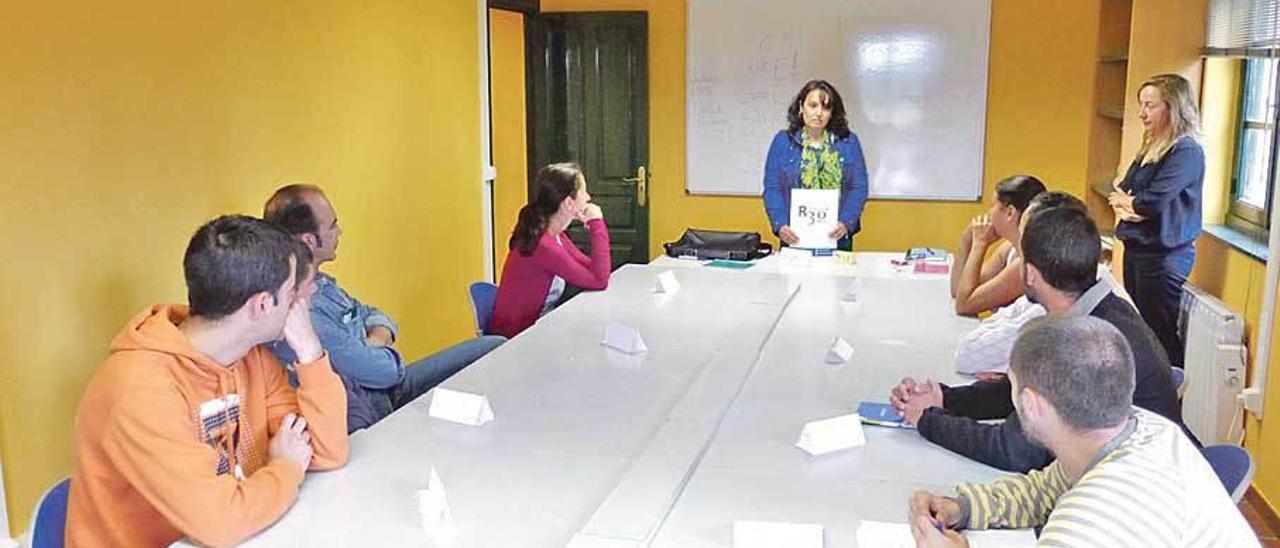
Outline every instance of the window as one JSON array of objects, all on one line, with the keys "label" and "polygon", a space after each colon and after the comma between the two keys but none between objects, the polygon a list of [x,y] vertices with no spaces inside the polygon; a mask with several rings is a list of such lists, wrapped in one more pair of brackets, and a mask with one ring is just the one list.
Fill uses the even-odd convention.
[{"label": "window", "polygon": [[1247,230],[1267,230],[1271,203],[1270,189],[1275,170],[1277,99],[1276,81],[1277,59],[1250,59],[1244,60],[1241,93],[1239,134],[1228,219],[1228,223]]}]

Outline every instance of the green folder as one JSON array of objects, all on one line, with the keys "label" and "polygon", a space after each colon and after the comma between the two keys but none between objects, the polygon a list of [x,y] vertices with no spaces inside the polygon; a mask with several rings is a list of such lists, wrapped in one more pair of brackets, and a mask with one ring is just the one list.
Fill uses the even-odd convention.
[{"label": "green folder", "polygon": [[717,259],[706,263],[706,266],[739,270],[743,270],[748,269],[754,266],[754,263],[745,261],[735,261],[731,260]]}]

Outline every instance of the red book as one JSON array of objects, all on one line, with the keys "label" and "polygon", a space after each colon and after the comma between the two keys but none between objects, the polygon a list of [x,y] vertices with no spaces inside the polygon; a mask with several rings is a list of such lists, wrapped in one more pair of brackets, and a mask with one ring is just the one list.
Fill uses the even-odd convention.
[{"label": "red book", "polygon": [[917,274],[949,274],[949,266],[946,262],[915,261],[914,272]]}]

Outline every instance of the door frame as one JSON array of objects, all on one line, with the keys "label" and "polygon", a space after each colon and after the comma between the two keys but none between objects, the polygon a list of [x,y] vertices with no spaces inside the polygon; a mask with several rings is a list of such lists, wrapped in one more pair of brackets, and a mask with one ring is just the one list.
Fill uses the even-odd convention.
[{"label": "door frame", "polygon": [[482,233],[482,250],[483,280],[495,284],[496,269],[495,262],[495,229],[493,187],[496,174],[492,150],[492,109],[489,16],[489,0],[477,0],[480,69],[479,78],[481,146],[480,157],[480,198]]}]

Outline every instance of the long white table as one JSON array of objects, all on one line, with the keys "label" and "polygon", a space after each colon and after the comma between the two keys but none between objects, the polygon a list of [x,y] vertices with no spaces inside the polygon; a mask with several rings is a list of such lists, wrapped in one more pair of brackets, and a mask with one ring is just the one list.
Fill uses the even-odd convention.
[{"label": "long white table", "polygon": [[[998,472],[930,445],[911,430],[868,428],[866,446],[814,458],[793,446],[805,422],[854,412],[860,400],[884,400],[892,383],[906,374],[956,381],[950,357],[956,340],[977,322],[951,314],[945,276],[916,277],[892,267],[888,261],[899,254],[861,254],[855,267],[820,259],[804,269],[767,260],[747,271],[733,271],[667,258],[615,271],[607,291],[579,295],[500,348],[444,383],[444,387],[488,396],[497,420],[476,428],[428,417],[429,395],[352,437],[351,461],[343,470],[308,474],[297,503],[280,521],[248,542],[254,546],[418,545],[426,539],[415,493],[428,487],[429,469],[436,468],[445,486],[458,546],[565,546],[571,541],[663,546],[730,546],[733,520],[751,519],[820,523],[826,527],[826,546],[855,546],[854,532],[860,519],[905,522],[905,500],[915,488],[945,490],[958,481],[990,481]],[[604,324],[618,321],[639,329],[651,351],[632,357],[600,345]],[[855,357],[839,367],[823,363],[827,345],[838,335],[853,343]],[[652,292],[656,275],[673,269],[682,287],[675,295]],[[864,284],[856,304],[837,298],[856,276]]]}]

